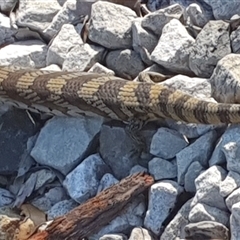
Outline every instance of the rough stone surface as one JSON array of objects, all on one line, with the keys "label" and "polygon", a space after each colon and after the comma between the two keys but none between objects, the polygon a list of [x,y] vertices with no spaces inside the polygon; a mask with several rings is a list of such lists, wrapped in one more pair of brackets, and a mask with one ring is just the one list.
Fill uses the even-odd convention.
[{"label": "rough stone surface", "polygon": [[177,176],[177,168],[176,163],[171,163],[173,162],[160,158],[153,158],[149,163],[148,165],[149,173],[153,176],[155,180],[170,179],[176,178]]},{"label": "rough stone surface", "polygon": [[190,199],[184,204],[175,216],[167,226],[164,230],[160,238],[160,240],[179,239],[184,239],[185,237],[184,230],[185,226],[189,223],[188,216],[191,208],[191,204],[192,200]]},{"label": "rough stone surface", "polygon": [[[136,18],[136,13],[129,8],[116,4],[108,2],[102,1],[98,1],[92,5],[92,10],[91,14],[92,20],[89,29],[89,39],[94,42],[99,44],[107,48],[112,49],[130,48],[132,44],[131,27],[131,21]],[[118,20],[121,19],[121,21]]]},{"label": "rough stone surface", "polygon": [[[10,18],[9,18],[3,14],[0,13],[0,45],[4,44],[5,42],[10,43],[12,43],[14,40],[15,39],[11,36],[16,33],[16,30],[11,28],[10,22]],[[2,2],[0,2],[0,8],[1,10],[1,6]]]},{"label": "rough stone surface", "polygon": [[119,182],[112,174],[108,173],[106,173],[101,179],[98,186],[97,193],[98,193],[111,186]]},{"label": "rough stone surface", "polygon": [[79,204],[71,199],[69,200],[65,200],[58,202],[49,209],[47,213],[48,219],[49,220],[55,219],[55,218],[63,215],[67,213],[76,207],[80,205]]},{"label": "rough stone surface", "polygon": [[218,102],[231,103],[240,103],[240,83],[239,79],[240,73],[240,56],[237,54],[228,54],[219,61],[210,79],[211,86],[212,92],[212,97],[218,101]]},{"label": "rough stone surface", "polygon": [[229,148],[234,143],[238,145],[240,144],[240,125],[236,124],[229,127],[227,129],[223,134],[219,142],[216,146],[214,150],[210,160],[209,161],[209,165],[211,166],[215,165],[219,165],[226,162],[226,156],[223,151],[224,146],[230,143],[230,144]]},{"label": "rough stone surface", "polygon": [[107,234],[99,238],[99,240],[126,240],[128,239],[126,235],[120,234]]},{"label": "rough stone surface", "polygon": [[211,12],[205,11],[205,9],[200,6],[200,5],[196,3],[193,3],[189,5],[186,10],[188,17],[189,17],[192,24],[200,27],[204,27],[204,26],[208,21],[213,19]]},{"label": "rough stone surface", "polygon": [[107,125],[103,125],[100,134],[100,147],[99,151],[104,161],[109,165],[113,172],[115,177],[118,179],[128,176],[130,171],[133,166],[137,164],[137,161],[139,157],[139,153],[137,152],[136,147],[133,141],[126,133],[123,127],[112,127]]},{"label": "rough stone surface", "polygon": [[59,202],[63,201],[69,198],[64,188],[62,187],[55,187],[53,188],[52,188],[47,191],[45,191],[44,195],[33,199],[31,202],[31,204],[39,209],[44,212],[48,212],[53,206]]},{"label": "rough stone surface", "polygon": [[238,188],[232,192],[226,199],[226,204],[230,212],[231,211],[232,213],[232,208],[234,204],[238,203],[240,200],[240,188]]},{"label": "rough stone surface", "polygon": [[84,159],[84,157],[91,146],[94,146],[94,139],[100,130],[102,123],[102,118],[77,118],[57,117],[50,119],[41,131],[39,135],[35,145],[31,152],[31,156],[39,163],[45,165],[50,166],[58,170],[64,174],[66,174],[74,168],[78,164]]},{"label": "rough stone surface", "polygon": [[3,188],[0,188],[0,207],[6,206],[11,204],[12,203],[14,199],[14,195],[10,192],[7,190]]},{"label": "rough stone surface", "polygon": [[46,66],[47,45],[42,42],[43,41],[35,40],[30,40],[26,41],[19,41],[16,43],[11,44],[1,49],[0,50],[0,65],[3,66],[8,65],[16,67],[27,68],[41,68]]},{"label": "rough stone surface", "polygon": [[228,174],[222,183],[221,182],[220,189],[220,194],[224,197],[226,197],[232,193],[236,188],[240,187],[240,174],[236,172],[232,171],[229,171]]},{"label": "rough stone surface", "polygon": [[148,31],[141,26],[142,20],[137,19],[133,21],[132,28],[132,35],[133,41],[132,45],[134,50],[138,53],[139,53],[143,61],[144,62],[148,65],[152,65],[152,61],[150,59],[150,55],[156,46],[158,42],[158,38],[152,32]]},{"label": "rough stone surface", "polygon": [[211,76],[216,65],[219,60],[231,52],[230,41],[228,30],[229,24],[223,21],[209,21],[198,35],[195,43],[189,56],[189,67],[197,76],[202,77],[207,77],[207,78]]},{"label": "rough stone surface", "polygon": [[178,122],[168,119],[166,122],[168,127],[177,131],[188,138],[197,138],[210,131],[216,128],[217,127],[213,125],[199,124],[190,124],[192,123],[187,124],[183,122],[178,121]]},{"label": "rough stone surface", "polygon": [[198,203],[206,204],[210,206],[218,208],[224,211],[226,211],[226,205],[224,199],[220,194],[220,189],[219,189],[221,182],[225,179],[226,175],[226,172],[222,167],[218,166],[213,166],[198,176],[195,181],[196,189],[197,190],[192,202],[192,206],[196,205]]},{"label": "rough stone surface", "polygon": [[159,128],[157,132],[153,136],[150,149],[150,153],[155,156],[166,159],[171,159],[176,156],[176,154],[186,147],[188,144],[187,139],[182,135],[177,132],[177,131],[166,128]]},{"label": "rough stone surface", "polygon": [[129,49],[124,49],[126,50],[119,50],[111,51],[107,54],[106,59],[106,66],[110,69],[112,70],[119,76],[126,79],[131,79],[135,78],[138,74],[140,72],[145,68],[140,56],[137,52],[134,51]]},{"label": "rough stone surface", "polygon": [[70,24],[65,24],[65,26],[64,24],[56,37],[55,37],[53,41],[49,47],[47,55],[47,65],[54,64],[58,64],[56,65],[62,66],[63,62],[66,57],[68,52],[74,47],[78,44],[82,44],[83,43],[81,38],[74,27]]},{"label": "rough stone surface", "polygon": [[21,162],[22,156],[27,148],[27,144],[28,138],[34,135],[38,131],[38,126],[33,124],[26,112],[16,109],[12,110],[14,111],[9,111],[0,117],[0,123],[1,127],[0,134],[0,174],[9,174],[11,175],[17,172]]},{"label": "rough stone surface", "polygon": [[189,220],[191,223],[195,223],[205,221],[215,221],[221,223],[225,226],[227,226],[228,225],[229,217],[230,216],[228,212],[224,211],[221,210],[215,207],[209,206],[207,204],[203,204],[199,203],[192,208],[189,214]]},{"label": "rough stone surface", "polygon": [[[87,158],[72,171],[67,175],[63,183],[64,188],[65,187],[72,199],[79,203],[82,203],[92,197],[96,195],[100,180],[104,174],[110,171],[108,167],[104,162],[99,155],[100,154],[94,154],[96,155],[91,155]],[[81,184],[78,183],[80,182]]]},{"label": "rough stone surface", "polygon": [[178,183],[182,185],[184,182],[185,175],[187,172],[189,167],[194,161],[198,161],[205,168],[208,164],[208,160],[210,159],[215,142],[217,138],[217,134],[216,131],[210,131],[199,138],[193,143],[178,153],[177,153],[176,157],[178,170]]},{"label": "rough stone surface", "polygon": [[143,18],[142,23],[142,27],[150,30],[156,34],[156,35],[160,36],[162,32],[163,27],[173,19],[179,19],[182,17],[184,9],[178,4],[173,4],[175,5],[172,5],[163,9],[159,9],[159,10],[152,13],[148,14]]},{"label": "rough stone surface", "polygon": [[94,3],[91,1],[80,1],[82,2],[75,0],[66,0],[61,9],[58,12],[53,19],[50,24],[48,24],[47,28],[44,29],[43,34],[47,39],[51,39],[60,31],[61,27],[65,24],[72,23],[75,21],[79,21],[79,16],[84,15],[89,15],[91,10],[91,5]]},{"label": "rough stone surface", "polygon": [[204,0],[204,2],[205,2],[212,7],[212,9],[215,19],[225,19],[223,20],[230,19],[233,15],[238,14],[239,14],[240,9],[239,2],[236,0],[231,1],[231,2],[227,0],[220,0],[222,1],[216,0]]},{"label": "rough stone surface", "polygon": [[210,101],[211,95],[211,85],[208,80],[209,79],[204,78],[190,77],[180,74],[177,75],[172,77],[163,82],[162,84],[170,87],[176,89],[180,90],[186,93],[194,96],[198,98],[205,99],[205,100],[209,98]]},{"label": "rough stone surface", "polygon": [[62,69],[66,71],[74,71],[72,70],[79,71],[86,71],[90,69],[96,62],[101,61],[104,54],[105,49],[99,46],[87,44],[81,45],[79,44],[74,47],[68,52],[66,57],[64,61],[63,60],[63,65]]},{"label": "rough stone surface", "polygon": [[184,26],[182,25],[180,21],[176,19],[172,19],[169,23],[164,26],[161,37],[156,47],[153,51],[151,55],[151,60],[163,66],[168,69],[171,69],[171,71],[175,71],[181,73],[192,73],[188,65],[189,59],[189,55],[191,51],[193,44],[195,41],[188,33]]},{"label": "rough stone surface", "polygon": [[150,230],[157,235],[160,233],[161,227],[163,222],[166,218],[168,215],[170,210],[174,207],[176,200],[177,196],[181,193],[182,189],[176,182],[168,180],[164,180],[164,181],[159,182],[152,185],[150,190],[149,201],[148,209],[144,220],[144,227],[145,227]]},{"label": "rough stone surface", "polygon": [[195,180],[200,174],[204,169],[202,165],[197,161],[193,162],[192,162],[188,168],[188,169],[185,175],[184,182],[184,187],[187,192],[196,192],[195,181]]},{"label": "rough stone surface", "polygon": [[151,235],[150,231],[148,231],[148,230],[141,227],[137,227],[133,229],[129,238],[129,240],[153,240],[152,236]]},{"label": "rough stone surface", "polygon": [[[53,18],[61,8],[57,0],[47,1],[39,1],[41,2],[30,1],[24,0],[19,3],[19,10],[17,15],[16,16],[16,22],[18,26],[27,27],[31,29],[40,30],[44,30],[51,22]],[[31,15],[31,17],[28,16]]]},{"label": "rough stone surface", "polygon": [[130,171],[130,175],[138,172],[146,172],[147,174],[148,170],[148,169],[144,167],[139,165],[135,165],[135,167],[134,165]]},{"label": "rough stone surface", "polygon": [[239,26],[236,30],[231,33],[230,38],[231,42],[232,52],[238,54],[240,53],[240,46],[239,48],[240,40],[240,28]]},{"label": "rough stone surface", "polygon": [[191,240],[200,239],[224,239],[228,240],[229,238],[229,230],[222,224],[217,222],[211,221],[203,221],[198,223],[194,223],[188,224],[185,228],[185,233],[186,233],[185,237],[188,239],[193,239]]},{"label": "rough stone surface", "polygon": [[96,63],[90,68],[88,72],[101,73],[99,74],[103,73],[101,74],[115,75],[114,71],[111,70],[97,62],[98,63]]}]

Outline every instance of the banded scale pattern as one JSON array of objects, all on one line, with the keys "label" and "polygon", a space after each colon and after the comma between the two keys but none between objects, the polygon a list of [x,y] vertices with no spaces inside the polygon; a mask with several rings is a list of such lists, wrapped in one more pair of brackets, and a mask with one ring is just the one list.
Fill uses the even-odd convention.
[{"label": "banded scale pattern", "polygon": [[[189,123],[203,123],[208,124],[231,123],[240,123],[240,105],[236,104],[232,104],[214,103],[195,98],[178,90],[172,89],[166,86],[154,84],[147,82],[132,82],[113,76],[79,72],[57,72],[34,70],[15,70],[5,67],[0,67],[0,101],[5,101],[21,108],[26,108],[32,110],[36,110],[50,114],[62,114],[74,116],[88,112],[103,116],[109,118],[124,121],[129,121],[135,118],[145,119],[149,121],[160,118],[169,118],[182,121]],[[159,75],[151,73],[151,78]],[[144,77],[149,78],[148,72]]]}]

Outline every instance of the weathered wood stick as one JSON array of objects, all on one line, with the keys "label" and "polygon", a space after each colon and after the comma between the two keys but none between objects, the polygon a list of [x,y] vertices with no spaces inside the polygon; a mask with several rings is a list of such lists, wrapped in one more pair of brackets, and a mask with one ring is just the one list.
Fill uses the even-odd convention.
[{"label": "weathered wood stick", "polygon": [[65,215],[57,218],[48,226],[45,233],[40,233],[33,236],[28,240],[34,240],[41,239],[38,237],[43,236],[42,240],[46,239],[47,240],[72,240],[81,239],[89,236],[95,233],[121,213],[124,207],[136,197],[136,196],[144,191],[151,186],[154,182],[154,180],[151,176],[144,173],[138,173],[125,178],[120,182],[112,186],[101,192],[98,195],[77,207]]}]

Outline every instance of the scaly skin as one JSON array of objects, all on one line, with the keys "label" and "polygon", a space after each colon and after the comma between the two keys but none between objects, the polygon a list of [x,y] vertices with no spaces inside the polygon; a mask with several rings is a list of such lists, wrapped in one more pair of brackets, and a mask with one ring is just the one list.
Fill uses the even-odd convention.
[{"label": "scaly skin", "polygon": [[[52,114],[62,113],[68,115],[78,115],[81,111],[94,113],[108,118],[115,119],[127,122],[133,119],[155,120],[159,118],[168,118],[183,121],[189,123],[203,123],[208,124],[231,123],[240,123],[240,104],[227,104],[210,102],[195,98],[178,90],[175,90],[168,87],[147,82],[135,82],[129,81],[113,76],[92,73],[72,72],[57,72],[34,70],[15,70],[5,67],[0,67],[0,99],[3,101],[8,101],[16,106],[21,108],[38,109],[38,105],[46,107],[40,110]],[[148,72],[141,77],[149,78]],[[158,77],[151,73],[151,78]]]}]

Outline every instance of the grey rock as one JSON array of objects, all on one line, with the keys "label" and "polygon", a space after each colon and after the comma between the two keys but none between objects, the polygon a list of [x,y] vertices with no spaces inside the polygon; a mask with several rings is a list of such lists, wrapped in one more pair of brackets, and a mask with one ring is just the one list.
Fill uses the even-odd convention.
[{"label": "grey rock", "polygon": [[195,181],[196,189],[197,190],[192,202],[192,206],[196,205],[198,203],[206,204],[210,206],[218,208],[224,211],[226,211],[226,205],[223,197],[221,196],[219,187],[221,183],[225,178],[227,174],[226,173],[226,172],[222,167],[218,166],[212,166],[204,172],[197,177]]},{"label": "grey rock", "polygon": [[228,240],[229,238],[229,231],[227,227],[220,223],[212,221],[205,221],[201,222],[188,224],[185,228],[185,232],[186,234],[185,236],[186,238],[191,240],[204,239],[215,239]]},{"label": "grey rock", "polygon": [[168,127],[177,131],[188,138],[195,138],[199,137],[208,132],[216,128],[217,127],[213,125],[199,124],[190,124],[192,123],[187,124],[183,122],[171,120],[172,119],[167,119],[166,122]]},{"label": "grey rock", "polygon": [[163,27],[173,19],[179,19],[182,17],[184,10],[179,4],[176,4],[172,5],[163,9],[159,9],[160,10],[156,11],[157,9],[151,10],[155,12],[151,13],[150,13],[145,16],[142,21],[142,27],[152,31],[155,34],[159,36],[162,34]]},{"label": "grey rock", "polygon": [[31,201],[32,202],[30,203],[39,209],[45,212],[49,211],[55,204],[61,201],[65,200],[69,198],[66,193],[66,192],[63,187],[54,187],[45,192],[43,196],[36,198]]},{"label": "grey rock", "polygon": [[172,77],[164,81],[162,84],[170,87],[176,89],[180,90],[186,93],[202,99],[211,98],[211,85],[208,80],[209,79],[203,78],[194,77],[190,77],[183,75],[179,74],[177,75]]},{"label": "grey rock", "polygon": [[229,210],[230,211],[232,212],[233,210],[232,209],[233,205],[238,203],[239,201],[240,203],[240,188],[238,188],[232,192],[226,199],[226,204]]},{"label": "grey rock", "polygon": [[151,55],[151,60],[168,69],[172,71],[187,74],[191,73],[188,62],[189,62],[189,55],[191,51],[193,45],[195,41],[189,34],[186,29],[179,20],[173,18],[170,22],[165,25],[162,31],[162,34],[157,45],[153,51]]},{"label": "grey rock", "polygon": [[9,191],[3,188],[0,188],[0,207],[5,207],[3,206],[10,205],[14,200],[14,195]]},{"label": "grey rock", "polygon": [[48,221],[56,218],[60,216],[62,216],[66,214],[76,207],[80,205],[71,199],[67,199],[59,202],[58,202],[49,209],[47,213]]},{"label": "grey rock", "polygon": [[230,222],[231,236],[231,240],[238,240],[240,237],[240,219],[239,221],[240,217],[240,203],[238,202],[234,204],[233,204],[231,209],[232,213],[230,217]]},{"label": "grey rock", "polygon": [[192,208],[189,214],[189,220],[191,223],[195,223],[205,221],[215,221],[221,223],[225,226],[228,225],[230,214],[227,212],[212,206],[205,204],[198,203]]},{"label": "grey rock", "polygon": [[192,162],[188,168],[188,169],[185,175],[184,182],[184,187],[187,192],[196,192],[195,181],[195,180],[200,174],[204,169],[202,165],[197,161],[193,162]]},{"label": "grey rock", "polygon": [[217,138],[217,134],[215,130],[214,130],[207,133],[200,137],[194,142],[190,145],[178,153],[176,155],[177,164],[178,172],[178,182],[180,185],[184,184],[184,179],[189,167],[194,161],[198,161],[203,167],[207,167],[210,158]]},{"label": "grey rock", "polygon": [[138,227],[134,228],[131,232],[129,239],[130,240],[154,240],[152,236],[151,235],[150,231],[148,231],[148,230],[141,227]]},{"label": "grey rock", "polygon": [[99,238],[99,240],[126,240],[128,239],[126,235],[122,234],[107,234]]},{"label": "grey rock", "polygon": [[103,74],[111,75],[115,75],[114,71],[113,71],[109,69],[97,62],[98,63],[96,63],[90,68],[88,72],[98,73]]},{"label": "grey rock", "polygon": [[100,181],[97,191],[97,194],[104,190],[105,189],[113,185],[118,183],[119,182],[112,174],[108,173],[104,174]]},{"label": "grey rock", "polygon": [[239,78],[240,72],[240,56],[237,54],[228,54],[219,61],[210,79],[211,89],[212,87],[212,97],[218,101],[218,102],[231,103],[240,103],[240,96],[239,98],[240,90],[239,92],[240,84]]},{"label": "grey rock", "polygon": [[142,20],[138,19],[137,19],[133,21],[132,28],[132,35],[133,41],[132,45],[134,50],[140,54],[143,61],[148,65],[152,65],[152,63],[150,59],[150,55],[156,46],[158,42],[158,38],[154,34],[149,31],[145,30],[141,25]]},{"label": "grey rock", "polygon": [[239,156],[240,150],[240,144],[236,142],[229,142],[222,147],[222,151],[223,151],[226,157],[227,163],[227,169],[230,171],[234,171],[238,173],[240,173],[239,169],[240,165],[239,160],[240,160]]},{"label": "grey rock", "polygon": [[[72,171],[68,174],[63,182],[63,185],[72,199],[73,199],[77,202],[82,203],[90,198],[95,196],[96,195],[99,184],[100,179],[102,178],[104,174],[110,171],[108,167],[99,155],[100,154],[95,154],[88,157]],[[78,183],[80,182],[81,184]]]},{"label": "grey rock", "polygon": [[75,21],[79,22],[79,17],[82,15],[90,15],[91,7],[93,3],[93,1],[83,1],[71,0],[67,0],[63,5],[62,7],[55,16],[49,25],[44,29],[43,34],[46,38],[50,40],[51,39],[60,31],[61,27],[65,24],[72,23]]},{"label": "grey rock", "polygon": [[176,200],[177,196],[181,193],[183,189],[176,182],[168,180],[164,180],[164,181],[159,182],[152,185],[150,189],[148,209],[144,220],[144,227],[153,232],[154,234],[159,235],[160,233],[162,224],[168,215],[170,210],[174,207]]},{"label": "grey rock", "polygon": [[40,170],[33,173],[37,175],[37,180],[35,186],[35,190],[37,190],[41,188],[43,186],[48,183],[53,182],[56,177],[55,173],[49,169],[40,169]]},{"label": "grey rock", "polygon": [[41,41],[37,40],[28,40],[24,41],[19,41],[16,43],[10,44],[0,49],[0,65],[3,66],[11,66],[25,68],[41,68],[46,66],[47,45]]},{"label": "grey rock", "polygon": [[211,6],[215,19],[222,19],[226,20],[231,18],[233,15],[238,14],[239,14],[240,9],[239,2],[234,0],[235,1],[221,0],[204,0],[207,4]]},{"label": "grey rock", "polygon": [[157,132],[153,136],[150,148],[150,153],[155,156],[166,159],[171,159],[175,157],[177,153],[181,151],[183,149],[188,145],[188,142],[186,138],[182,135],[176,131],[171,129],[165,128],[161,127],[163,128],[159,128]]},{"label": "grey rock", "polygon": [[[14,38],[13,36],[17,31],[16,29],[12,29],[10,23],[10,18],[1,13],[0,14],[0,45],[4,44],[5,43],[10,43],[14,42]],[[1,6],[2,2],[0,2],[0,8],[1,10]]]},{"label": "grey rock", "polygon": [[131,231],[134,227],[142,226],[143,225],[143,221],[142,217],[145,213],[146,209],[145,203],[145,199],[143,195],[139,195],[139,196],[126,206],[120,214],[120,215],[113,220],[106,226],[101,229],[98,233],[93,235],[88,238],[93,239],[98,239],[105,234],[116,233],[120,232],[123,233],[127,233]]},{"label": "grey rock", "polygon": [[148,165],[149,173],[153,176],[155,180],[172,179],[177,177],[177,167],[175,162],[175,164],[170,161],[160,158],[153,158],[149,163]]},{"label": "grey rock", "polygon": [[202,77],[207,77],[207,78],[211,76],[216,65],[219,60],[231,52],[230,40],[228,31],[229,24],[223,21],[209,21],[198,35],[195,43],[189,56],[189,67],[197,76]]},{"label": "grey rock", "polygon": [[155,63],[152,64],[152,65],[147,68],[145,68],[143,72],[155,72],[160,73],[164,75],[171,75],[172,73],[172,72],[159,65]]},{"label": "grey rock", "polygon": [[134,165],[130,171],[130,175],[136,173],[143,172],[148,173],[148,169],[144,167],[139,165],[135,165],[135,167]]},{"label": "grey rock", "polygon": [[[132,23],[130,22],[137,17],[135,12],[129,8],[116,4],[108,2],[102,1],[98,1],[92,5],[91,17],[91,21],[89,29],[89,36],[88,36],[90,40],[103,46],[110,49],[121,49],[130,48],[132,44],[131,27]],[[121,21],[118,20],[121,19]]]},{"label": "grey rock", "polygon": [[213,20],[213,18],[212,14],[208,12],[198,4],[196,3],[191,3],[186,9],[187,16],[189,17],[192,24],[200,27],[204,27],[204,26],[208,21]]},{"label": "grey rock", "polygon": [[[26,27],[40,31],[44,30],[51,22],[54,17],[61,8],[61,7],[57,1],[58,0],[54,0],[50,2],[46,1],[41,1],[37,3],[34,1],[22,0],[19,4],[18,10],[18,14],[16,14],[16,21],[17,25],[22,27]],[[31,17],[28,16],[31,15]]]},{"label": "grey rock", "polygon": [[66,57],[68,52],[74,47],[78,44],[83,44],[83,42],[80,36],[76,31],[73,25],[69,24],[64,24],[59,32],[55,38],[54,38],[49,47],[47,55],[47,65],[54,64],[58,64],[56,65],[62,66],[63,62]]},{"label": "grey rock", "polygon": [[58,170],[64,174],[66,174],[74,168],[78,164],[82,161],[87,153],[91,147],[94,147],[94,140],[96,136],[100,130],[102,123],[102,118],[92,118],[82,117],[76,118],[58,117],[54,117],[45,124],[40,133],[37,140],[35,145],[31,152],[31,156],[40,164],[50,166]]},{"label": "grey rock", "polygon": [[232,32],[230,36],[232,51],[233,53],[238,54],[240,53],[240,46],[239,48],[240,42],[240,27],[239,27],[234,31]]},{"label": "grey rock", "polygon": [[10,206],[6,206],[4,207],[0,207],[0,215],[5,215],[9,217],[10,218],[19,218],[19,213],[14,209]]},{"label": "grey rock", "polygon": [[209,159],[209,164],[210,166],[223,164],[224,163],[226,162],[226,158],[224,152],[223,153],[223,148],[226,144],[233,143],[240,144],[240,125],[236,124],[234,125],[232,125],[226,129],[226,130],[221,137],[219,141],[214,150],[210,160]]},{"label": "grey rock", "polygon": [[166,227],[163,232],[160,238],[160,240],[177,240],[184,239],[184,230],[185,226],[189,223],[188,216],[191,208],[191,204],[192,200],[190,199],[184,204],[175,216],[171,221]]},{"label": "grey rock", "polygon": [[14,0],[6,0],[4,1],[0,1],[0,7],[1,11],[6,12],[10,12],[14,6],[16,1]]},{"label": "grey rock", "polygon": [[106,59],[106,66],[110,69],[111,69],[119,76],[123,78],[131,79],[135,78],[138,74],[140,72],[145,68],[144,64],[141,59],[140,55],[136,52],[132,50],[128,49],[124,49],[126,50],[119,50],[111,51],[107,54]]},{"label": "grey rock", "polygon": [[96,62],[101,61],[104,55],[105,49],[102,47],[94,45],[92,45],[85,43],[87,44],[81,44],[77,45],[70,50],[67,54],[66,57],[63,62],[63,66],[62,69],[66,71],[86,71],[90,69]]},{"label": "grey rock", "polygon": [[227,197],[229,195],[236,189],[240,187],[240,174],[236,172],[232,171],[229,171],[226,177],[220,185],[220,193],[223,197]]},{"label": "grey rock", "polygon": [[114,175],[117,179],[121,179],[129,175],[131,168],[136,165],[139,158],[139,153],[134,142],[126,133],[124,128],[120,127],[112,127],[107,125],[103,125],[100,134],[100,147],[99,151],[103,159],[106,163],[113,171]]},{"label": "grey rock", "polygon": [[148,1],[147,4],[147,8],[152,12],[156,11],[157,10],[166,8],[170,5],[169,0],[163,0],[157,1],[159,0],[155,1],[157,0],[150,0],[152,1]]},{"label": "grey rock", "polygon": [[0,174],[5,174],[9,175],[13,174],[17,172],[21,162],[22,156],[25,152],[27,148],[27,144],[28,138],[34,135],[38,130],[38,126],[33,124],[26,112],[18,109],[14,109],[7,112],[0,117],[0,123],[1,127],[0,136],[0,152],[1,156],[0,165]]},{"label": "grey rock", "polygon": [[52,64],[46,67],[40,69],[42,70],[56,71],[61,71],[61,69],[58,65]]}]

